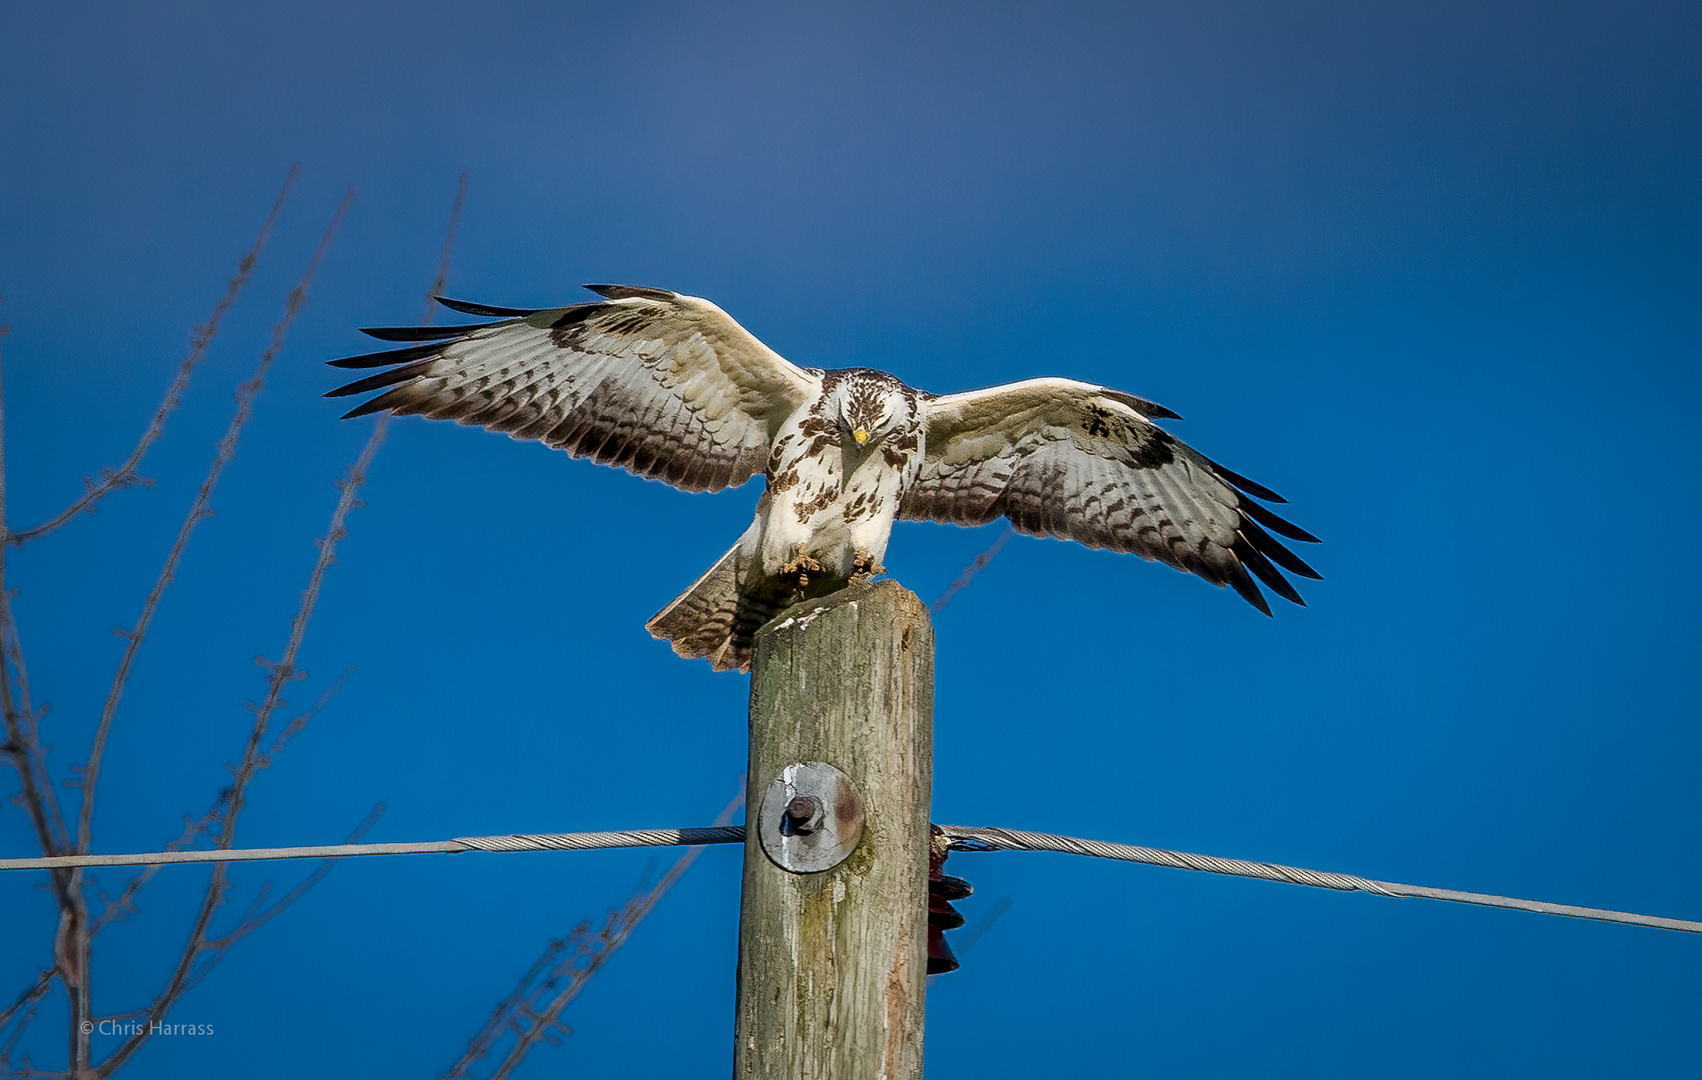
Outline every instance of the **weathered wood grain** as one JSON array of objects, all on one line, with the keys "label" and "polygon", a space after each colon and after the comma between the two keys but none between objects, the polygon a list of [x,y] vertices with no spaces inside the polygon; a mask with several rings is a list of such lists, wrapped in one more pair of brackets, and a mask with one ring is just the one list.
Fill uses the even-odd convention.
[{"label": "weathered wood grain", "polygon": [[862,794],[867,817],[861,843],[844,862],[825,872],[800,875],[783,870],[765,856],[755,827],[746,836],[740,933],[735,1078],[771,1080],[904,1080],[921,1076],[926,955],[927,861],[932,764],[933,634],[926,609],[914,594],[891,581],[857,586],[783,612],[758,634],[753,665],[747,820],[753,820],[767,786],[788,763],[823,761],[850,775]]}]

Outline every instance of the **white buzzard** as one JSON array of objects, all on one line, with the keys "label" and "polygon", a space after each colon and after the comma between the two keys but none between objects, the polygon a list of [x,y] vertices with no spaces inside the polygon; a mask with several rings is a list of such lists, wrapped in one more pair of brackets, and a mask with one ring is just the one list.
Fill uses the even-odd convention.
[{"label": "white buzzard", "polygon": [[604,301],[544,310],[499,308],[442,300],[452,310],[502,321],[466,326],[367,329],[380,340],[429,343],[330,362],[337,367],[390,369],[330,392],[335,397],[385,389],[346,416],[385,411],[452,419],[533,440],[692,491],[720,491],[763,473],[767,486],[750,527],[716,564],[646,625],[684,657],[706,657],[716,669],[748,668],[754,631],[800,597],[826,594],[859,575],[879,573],[895,517],[979,525],[1004,516],[1022,533],[1063,538],[1163,562],[1235,591],[1268,616],[1270,610],[1254,578],[1296,605],[1303,600],[1277,567],[1311,579],[1318,574],[1269,534],[1315,543],[1316,538],[1251,500],[1284,501],[1274,493],[1212,462],[1152,423],[1177,414],[1127,393],[1061,378],[1045,378],[941,397],[917,390],[880,371],[800,369],[777,355],[710,301],[652,288],[591,284]]}]

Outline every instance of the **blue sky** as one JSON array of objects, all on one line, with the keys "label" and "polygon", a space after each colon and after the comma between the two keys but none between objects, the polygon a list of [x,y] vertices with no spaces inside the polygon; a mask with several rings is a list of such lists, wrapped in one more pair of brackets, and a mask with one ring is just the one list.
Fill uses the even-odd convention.
[{"label": "blue sky", "polygon": [[[876,366],[938,393],[1047,374],[1104,382],[1175,408],[1183,439],[1288,497],[1324,579],[1268,621],[1227,592],[1141,560],[1019,537],[938,618],[935,821],[1051,831],[1667,916],[1702,919],[1696,657],[1699,277],[1698,12],[1678,3],[1027,5],[348,5],[11,8],[0,20],[0,245],[8,520],[20,527],[49,516],[130,449],[294,162],[303,170],[272,244],[143,471],[155,478],[8,560],[30,675],[58,768],[82,759],[122,645],[245,378],[338,200],[358,194],[141,656],[116,722],[95,830],[98,851],[156,850],[223,783],[265,679],[253,657],[278,655],[344,472],[371,422],[341,422],[325,360],[370,348],[354,328],[417,321],[460,173],[471,177],[449,294],[514,307],[573,303],[584,280],[645,283],[710,297],[795,363]],[[480,431],[410,419],[390,429],[306,640],[301,705],[354,663],[350,682],[254,786],[243,845],[334,843],[382,799],[374,840],[708,823],[741,782],[748,680],[676,658],[642,626],[744,528],[757,490],[696,497]],[[975,883],[971,925],[1007,896],[1011,907],[928,993],[929,1075],[1315,1075],[1323,1062],[1375,1060],[1387,1076],[1668,1075],[1693,1070],[1699,941],[1675,934],[1042,855],[959,854],[948,867]],[[547,940],[625,900],[657,856],[616,853],[353,860],[233,953],[172,1015],[215,1036],[152,1042],[127,1076],[439,1074]],[[712,848],[569,1011],[566,1043],[537,1050],[519,1075],[717,1075],[729,1067],[739,853]],[[170,869],[97,947],[97,1012],[144,1005],[183,939],[205,870]],[[32,878],[0,879],[0,993],[7,1001],[49,962],[54,907]],[[932,600],[999,532],[900,524],[886,563],[901,582]],[[39,1065],[59,1060],[64,1008],[48,1004],[25,1039]],[[256,864],[236,870],[237,908],[268,877],[288,887],[306,867]],[[15,808],[0,817],[5,852],[33,854],[33,835]]]}]

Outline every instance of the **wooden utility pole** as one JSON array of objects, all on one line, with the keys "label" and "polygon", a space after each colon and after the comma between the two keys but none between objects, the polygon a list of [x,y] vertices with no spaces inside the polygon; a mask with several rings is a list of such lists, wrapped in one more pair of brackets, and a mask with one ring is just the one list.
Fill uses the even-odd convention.
[{"label": "wooden utility pole", "polygon": [[[735,1058],[735,1080],[912,1080],[922,1073],[929,827],[932,763],[933,633],[926,609],[910,591],[888,581],[859,585],[790,609],[757,635],[753,665],[746,838],[740,928]],[[807,868],[837,858],[853,842],[849,855],[825,870]]]}]

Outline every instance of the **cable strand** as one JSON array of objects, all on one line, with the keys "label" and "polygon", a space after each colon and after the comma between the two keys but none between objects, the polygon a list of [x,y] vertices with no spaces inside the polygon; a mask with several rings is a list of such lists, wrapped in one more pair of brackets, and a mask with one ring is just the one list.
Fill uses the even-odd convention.
[{"label": "cable strand", "polygon": [[[1005,850],[1055,852],[1397,898],[1431,899],[1702,934],[1701,922],[1382,881],[1346,874],[1014,829],[940,826],[954,850],[969,852]],[[604,849],[625,847],[690,846],[743,842],[744,825],[690,828],[459,837],[435,842],[360,844],[276,848],[192,850],[137,854],[77,855],[0,860],[0,871],[77,867],[192,863],[388,855]]]},{"label": "cable strand", "polygon": [[1702,922],[1677,919],[1376,880],[1356,876],[1241,860],[1017,830],[947,826],[939,826],[958,851],[1014,850],[1053,851],[1348,891],[1359,891],[1387,897],[1431,899],[1702,934]]}]

